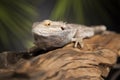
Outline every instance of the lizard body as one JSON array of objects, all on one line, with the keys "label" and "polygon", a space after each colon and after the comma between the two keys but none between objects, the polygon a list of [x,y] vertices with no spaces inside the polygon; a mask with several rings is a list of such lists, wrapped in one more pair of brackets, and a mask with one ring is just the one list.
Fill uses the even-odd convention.
[{"label": "lizard body", "polygon": [[106,30],[106,27],[104,25],[93,27],[88,27],[83,25],[73,24],[69,24],[64,22],[58,21],[45,20],[41,22],[37,22],[33,24],[32,31],[33,34],[35,39],[35,44],[41,49],[47,50],[56,48],[61,47],[69,43],[74,41],[75,43],[74,47],[78,47],[76,46],[80,45],[82,49],[83,45],[84,47],[83,40],[84,38],[91,37],[98,33],[100,33]]}]

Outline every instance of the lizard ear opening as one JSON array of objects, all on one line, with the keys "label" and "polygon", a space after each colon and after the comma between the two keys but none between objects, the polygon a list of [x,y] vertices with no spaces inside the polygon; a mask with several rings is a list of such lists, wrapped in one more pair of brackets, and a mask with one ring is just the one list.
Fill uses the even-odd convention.
[{"label": "lizard ear opening", "polygon": [[62,28],[61,26],[61,30],[64,30],[63,26]]}]

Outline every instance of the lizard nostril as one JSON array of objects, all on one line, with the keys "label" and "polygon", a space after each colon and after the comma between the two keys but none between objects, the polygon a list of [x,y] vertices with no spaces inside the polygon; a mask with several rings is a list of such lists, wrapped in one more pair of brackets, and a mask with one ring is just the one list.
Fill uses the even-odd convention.
[{"label": "lizard nostril", "polygon": [[61,27],[62,30],[65,30],[63,29],[65,28]]}]

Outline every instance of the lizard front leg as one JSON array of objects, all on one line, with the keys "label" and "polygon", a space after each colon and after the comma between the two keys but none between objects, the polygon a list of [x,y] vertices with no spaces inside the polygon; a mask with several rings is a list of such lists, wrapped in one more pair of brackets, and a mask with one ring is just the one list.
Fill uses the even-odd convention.
[{"label": "lizard front leg", "polygon": [[78,45],[82,48],[84,47],[83,38],[72,38],[72,42],[75,42],[74,46],[75,48],[79,46]]},{"label": "lizard front leg", "polygon": [[78,28],[77,30],[74,38],[72,38],[72,41],[75,42],[74,46],[75,48],[79,46],[78,45],[82,48],[84,47],[84,44],[83,39],[89,37],[91,37],[95,34],[93,28],[84,27],[82,28]]}]

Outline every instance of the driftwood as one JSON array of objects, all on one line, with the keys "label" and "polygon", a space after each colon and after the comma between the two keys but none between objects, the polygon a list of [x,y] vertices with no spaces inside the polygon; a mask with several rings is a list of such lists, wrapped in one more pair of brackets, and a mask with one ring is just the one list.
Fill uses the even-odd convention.
[{"label": "driftwood", "polygon": [[[40,50],[36,49],[31,49],[26,52],[4,52],[0,54],[0,64],[1,62],[0,69],[0,80],[104,80],[105,77],[107,77],[110,71],[111,67],[115,64],[116,64],[117,58],[120,54],[120,34],[117,34],[112,32],[108,32],[108,33],[97,35],[89,39],[85,39],[84,42],[85,45],[83,49],[77,48],[73,48],[73,43],[66,45],[65,47],[50,51],[47,52],[43,54],[39,54],[42,52]],[[36,54],[37,52],[37,56],[32,54]]]}]

